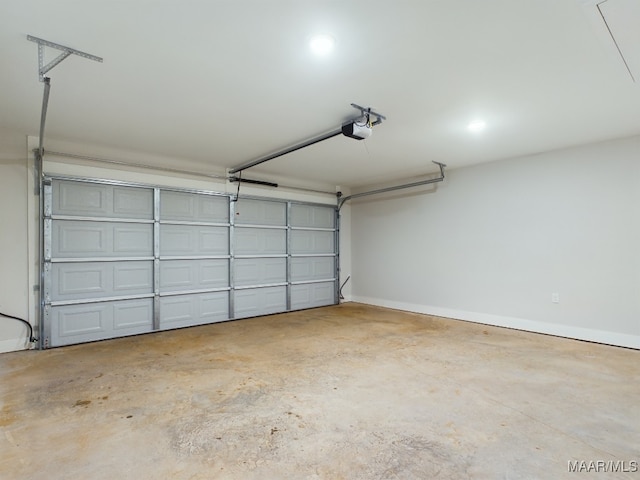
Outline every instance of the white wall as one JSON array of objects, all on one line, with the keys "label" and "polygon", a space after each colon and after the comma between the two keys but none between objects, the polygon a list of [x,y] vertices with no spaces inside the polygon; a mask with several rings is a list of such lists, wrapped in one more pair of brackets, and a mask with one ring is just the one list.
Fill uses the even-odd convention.
[{"label": "white wall", "polygon": [[[27,264],[27,182],[26,137],[11,131],[0,129],[0,312],[26,319],[28,315]],[[25,348],[28,344],[26,327],[22,323],[0,316],[0,352]]]},{"label": "white wall", "polygon": [[[352,203],[352,240],[353,300],[401,309],[631,347],[640,348],[640,137],[624,139],[449,171],[446,180],[433,189]],[[551,293],[558,293],[560,302],[552,304]]]}]

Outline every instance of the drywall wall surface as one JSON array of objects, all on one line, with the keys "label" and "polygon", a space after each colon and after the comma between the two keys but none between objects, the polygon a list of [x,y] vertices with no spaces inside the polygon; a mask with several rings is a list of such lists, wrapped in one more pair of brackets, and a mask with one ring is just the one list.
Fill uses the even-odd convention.
[{"label": "drywall wall surface", "polygon": [[449,171],[444,182],[424,190],[352,202],[352,246],[353,300],[396,308],[601,342],[640,348],[640,136]]},{"label": "drywall wall surface", "polygon": [[[0,312],[26,319],[28,318],[27,264],[27,178],[26,136],[0,129]],[[0,353],[28,348],[27,327],[20,322],[0,316]]]}]

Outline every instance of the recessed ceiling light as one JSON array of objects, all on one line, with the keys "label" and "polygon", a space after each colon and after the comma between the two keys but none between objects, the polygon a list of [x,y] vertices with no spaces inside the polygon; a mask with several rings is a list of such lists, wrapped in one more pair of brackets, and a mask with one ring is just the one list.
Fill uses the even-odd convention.
[{"label": "recessed ceiling light", "polygon": [[486,122],[482,120],[473,120],[467,127],[467,129],[472,132],[479,132],[485,129],[486,127]]},{"label": "recessed ceiling light", "polygon": [[311,49],[314,54],[321,56],[326,55],[331,52],[335,44],[335,40],[332,36],[324,34],[318,34],[311,37],[309,44]]}]

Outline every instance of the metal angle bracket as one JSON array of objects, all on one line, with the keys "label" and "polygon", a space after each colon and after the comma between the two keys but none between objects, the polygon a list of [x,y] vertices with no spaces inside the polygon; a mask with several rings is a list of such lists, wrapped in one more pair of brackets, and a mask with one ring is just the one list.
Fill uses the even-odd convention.
[{"label": "metal angle bracket", "polygon": [[371,115],[375,116],[376,120],[371,123],[371,127],[379,124],[384,120],[386,120],[386,117],[372,110],[371,107],[363,107],[354,103],[351,103],[351,106],[361,111],[362,116],[369,120]]},{"label": "metal angle bracket", "polygon": [[[39,81],[44,82],[46,77],[46,73],[48,72],[64,60],[71,55],[75,55],[102,63],[103,62],[103,58],[52,42],[29,35],[27,35],[27,40],[34,42],[38,44]],[[45,65],[44,62],[44,46],[63,51],[60,55]]]}]

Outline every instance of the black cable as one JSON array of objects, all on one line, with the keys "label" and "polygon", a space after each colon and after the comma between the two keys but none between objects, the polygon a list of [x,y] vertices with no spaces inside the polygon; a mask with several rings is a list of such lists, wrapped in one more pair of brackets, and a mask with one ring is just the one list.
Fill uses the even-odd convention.
[{"label": "black cable", "polygon": [[238,174],[238,179],[237,177],[238,184],[237,188],[236,197],[235,201],[237,202],[239,199],[239,194],[241,183],[242,172],[241,170]]},{"label": "black cable", "polygon": [[345,286],[349,280],[350,278],[350,276],[347,277],[347,278],[340,287],[339,292],[339,297],[342,301],[344,298],[342,291]]},{"label": "black cable", "polygon": [[28,326],[29,330],[29,341],[32,343],[37,342],[38,340],[33,334],[33,326],[27,321],[21,318],[10,315],[0,312],[0,316],[1,316],[16,320],[21,322]]}]

